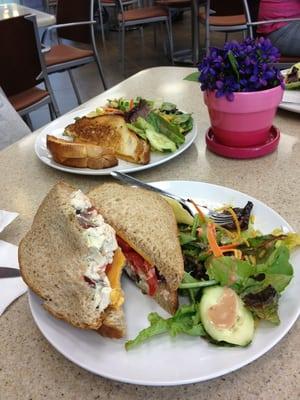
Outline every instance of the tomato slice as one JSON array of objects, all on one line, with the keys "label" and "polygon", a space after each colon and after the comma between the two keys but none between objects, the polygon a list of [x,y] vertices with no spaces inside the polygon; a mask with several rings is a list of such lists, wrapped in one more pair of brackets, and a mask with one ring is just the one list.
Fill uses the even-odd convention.
[{"label": "tomato slice", "polygon": [[117,241],[123,252],[126,258],[130,263],[133,267],[136,273],[144,280],[146,280],[148,287],[148,295],[153,296],[157,290],[158,284],[155,268],[150,265],[145,259],[129,246],[124,240],[117,236]]}]

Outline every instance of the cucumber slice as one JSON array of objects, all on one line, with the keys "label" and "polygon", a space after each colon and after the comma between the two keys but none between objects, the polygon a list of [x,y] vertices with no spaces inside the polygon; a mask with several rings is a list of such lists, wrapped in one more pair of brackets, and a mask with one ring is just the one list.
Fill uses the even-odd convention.
[{"label": "cucumber slice", "polygon": [[246,309],[241,299],[232,289],[218,286],[208,288],[204,289],[200,304],[200,315],[203,326],[208,335],[217,342],[225,342],[231,344],[242,346],[247,346],[252,340],[254,336],[254,320],[250,311]]}]

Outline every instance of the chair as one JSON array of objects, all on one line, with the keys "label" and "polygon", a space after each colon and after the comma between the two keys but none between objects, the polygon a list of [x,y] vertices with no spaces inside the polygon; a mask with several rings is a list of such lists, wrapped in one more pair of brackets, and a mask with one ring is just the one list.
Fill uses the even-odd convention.
[{"label": "chair", "polygon": [[[98,4],[99,16],[100,25],[102,41],[104,44],[105,40],[104,24],[103,15],[103,11],[107,8],[111,9],[112,8],[116,9],[117,11],[118,5],[115,0],[98,0]],[[137,4],[139,0],[122,0],[122,3],[125,11],[129,6],[135,5]]]},{"label": "chair", "polygon": [[55,13],[57,4],[57,0],[42,0],[43,7],[46,12],[51,13]]},{"label": "chair", "polygon": [[172,36],[170,16],[167,8],[158,6],[139,7],[128,10],[124,10],[122,0],[116,0],[118,4],[120,11],[118,15],[121,49],[121,59],[123,75],[125,75],[125,31],[127,27],[137,26],[142,27],[149,24],[159,23],[163,23],[165,24],[168,41],[169,53],[172,64],[173,64],[173,41]]},{"label": "chair", "polygon": [[19,140],[31,132],[29,128],[11,104],[0,87],[0,150],[1,150],[15,142]]},{"label": "chair", "polygon": [[[166,7],[168,10],[169,14],[169,18],[170,24],[172,24],[172,9],[181,10],[179,11],[191,10],[191,0],[155,0],[155,5],[162,7]],[[186,54],[190,53],[191,49],[186,49],[188,50],[181,50],[173,54],[181,63],[184,59]],[[169,25],[172,33],[172,25]],[[174,47],[173,44],[172,42],[172,47]],[[172,39],[173,41],[173,36]]]},{"label": "chair", "polygon": [[[205,24],[205,42],[206,54],[208,54],[210,46],[210,32],[213,31],[222,32],[226,33],[225,40],[226,41],[229,33],[231,32],[246,31],[247,29],[246,19],[242,0],[232,0],[228,1],[220,0],[207,0],[206,5],[205,12],[200,12],[199,17],[200,23]],[[212,10],[213,14],[211,15]]]},{"label": "chair", "polygon": [[[300,21],[300,17],[290,18],[280,18],[272,20],[262,21],[258,21],[259,0],[251,0],[249,3],[247,0],[243,0],[244,8],[245,10],[246,22],[248,29],[248,33],[251,38],[258,36],[256,29],[259,25],[264,25],[279,22],[287,22]],[[279,67],[282,69],[287,68],[298,62],[299,62],[300,56],[296,57],[287,56],[282,53],[279,60]]]},{"label": "chair", "polygon": [[[48,74],[67,71],[69,74],[74,91],[79,104],[83,103],[73,75],[73,69],[90,63],[95,62],[99,72],[103,87],[106,91],[107,85],[104,76],[102,67],[96,47],[94,30],[93,25],[97,22],[93,20],[94,14],[94,0],[58,0],[57,5],[57,15],[56,13],[57,24],[47,27],[42,37],[42,42],[45,46],[48,33],[56,32],[58,44],[53,45],[49,51],[45,53],[45,60]],[[76,47],[62,42],[63,39],[92,46],[89,49]]]},{"label": "chair", "polygon": [[[6,19],[0,21],[0,47],[1,51],[0,74],[0,85],[11,103],[16,110],[27,122],[32,129],[29,114],[29,113],[47,104],[49,108],[51,119],[54,119],[60,115],[53,93],[44,62],[41,51],[41,45],[35,16],[31,15]],[[45,89],[36,86],[41,83],[44,83]]]}]

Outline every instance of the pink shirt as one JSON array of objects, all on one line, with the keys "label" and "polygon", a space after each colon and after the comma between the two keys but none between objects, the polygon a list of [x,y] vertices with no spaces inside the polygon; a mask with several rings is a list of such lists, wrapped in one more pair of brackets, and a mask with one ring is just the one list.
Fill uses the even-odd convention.
[{"label": "pink shirt", "polygon": [[[260,2],[258,19],[259,21],[266,20],[281,18],[287,18],[300,17],[300,0],[261,0]],[[280,22],[264,25],[258,26],[257,32],[267,34],[279,29],[288,24],[285,22]]]}]

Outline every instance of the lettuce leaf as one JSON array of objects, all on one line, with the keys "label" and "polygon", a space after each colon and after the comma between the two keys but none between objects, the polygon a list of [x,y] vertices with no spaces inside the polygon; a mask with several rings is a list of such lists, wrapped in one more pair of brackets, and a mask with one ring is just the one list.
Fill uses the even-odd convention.
[{"label": "lettuce leaf", "polygon": [[209,278],[215,280],[220,283],[221,286],[226,286],[230,287],[238,293],[238,294],[242,292],[247,285],[248,279],[253,273],[253,266],[249,262],[241,260],[228,256],[218,257],[219,258],[212,257],[208,259],[206,263],[207,271]]},{"label": "lettuce leaf", "polygon": [[289,257],[290,253],[288,247],[283,245],[281,240],[276,248],[272,240],[271,252],[267,251],[268,257],[261,257],[265,262],[255,265],[253,265],[246,261],[239,260],[235,258],[226,256],[217,258],[211,257],[206,261],[207,272],[210,280],[215,280],[222,286],[229,286],[239,294],[249,310],[258,318],[277,324],[279,323],[278,308],[278,301],[280,294],[290,282],[293,276],[293,268],[289,261]]},{"label": "lettuce leaf", "polygon": [[125,345],[126,350],[129,350],[147,341],[152,337],[166,333],[173,337],[179,334],[186,334],[192,336],[205,336],[205,332],[200,321],[199,307],[195,304],[190,305],[182,305],[177,311],[174,316],[167,319],[165,319],[156,313],[150,313],[148,317],[150,324],[150,326],[144,329],[137,335],[135,339],[127,341]]},{"label": "lettuce leaf", "polygon": [[279,296],[276,290],[270,285],[263,290],[252,293],[250,293],[243,297],[243,300],[246,306],[257,318],[268,321],[274,324],[279,325],[280,321],[278,313],[278,304]]}]

